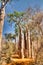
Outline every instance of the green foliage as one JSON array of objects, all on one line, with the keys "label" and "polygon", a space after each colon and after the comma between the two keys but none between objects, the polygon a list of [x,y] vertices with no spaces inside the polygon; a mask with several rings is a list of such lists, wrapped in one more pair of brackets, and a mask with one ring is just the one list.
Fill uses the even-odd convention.
[{"label": "green foliage", "polygon": [[14,13],[11,13],[7,14],[8,18],[8,21],[11,22],[17,22],[17,18],[19,18],[23,17],[24,13],[25,12],[20,12],[14,11]]},{"label": "green foliage", "polygon": [[8,17],[8,21],[10,24],[14,23],[15,33],[16,37],[18,35],[19,29],[19,24],[20,26],[22,22],[21,21],[22,18],[24,14],[24,12],[19,12],[15,11],[12,13],[7,15]]},{"label": "green foliage", "polygon": [[16,17],[20,17],[24,15],[24,12],[20,12],[14,11],[14,16]]}]

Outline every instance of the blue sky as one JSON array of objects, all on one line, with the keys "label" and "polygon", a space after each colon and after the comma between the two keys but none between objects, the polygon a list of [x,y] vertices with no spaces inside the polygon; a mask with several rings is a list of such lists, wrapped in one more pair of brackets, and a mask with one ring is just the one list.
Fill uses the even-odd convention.
[{"label": "blue sky", "polygon": [[[30,7],[34,7],[38,6],[39,7],[43,10],[43,0],[17,0],[19,1],[14,0],[16,1],[12,1],[12,3],[8,3],[6,6],[5,12],[7,13],[5,14],[10,13],[11,13],[15,10],[20,11],[24,11]],[[7,33],[5,32],[10,33],[10,32],[14,33],[14,28],[9,26],[8,21],[7,23],[7,18],[5,18],[3,30],[3,34]]]}]

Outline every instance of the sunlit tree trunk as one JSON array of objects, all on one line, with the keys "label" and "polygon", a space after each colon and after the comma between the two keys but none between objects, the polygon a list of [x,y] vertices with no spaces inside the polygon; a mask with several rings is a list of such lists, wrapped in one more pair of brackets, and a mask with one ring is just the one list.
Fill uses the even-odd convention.
[{"label": "sunlit tree trunk", "polygon": [[31,55],[31,59],[32,57],[32,45],[31,34],[31,30],[30,32],[30,43]]},{"label": "sunlit tree trunk", "polygon": [[34,43],[32,41],[32,58],[34,59],[35,58],[34,47]]},{"label": "sunlit tree trunk", "polygon": [[21,49],[21,53],[23,59],[24,57],[24,36],[22,31],[22,38]]},{"label": "sunlit tree trunk", "polygon": [[[1,8],[0,15],[0,53],[1,51],[1,46],[2,34],[4,22],[5,12],[5,8]],[[4,2],[2,2],[1,7],[4,5]]]},{"label": "sunlit tree trunk", "polygon": [[27,59],[29,56],[29,44],[28,40],[29,42],[28,35],[28,29],[26,32],[26,39],[27,51]]},{"label": "sunlit tree trunk", "polygon": [[31,33],[30,35],[31,32],[29,30],[29,58],[32,58],[32,44],[31,37]]}]

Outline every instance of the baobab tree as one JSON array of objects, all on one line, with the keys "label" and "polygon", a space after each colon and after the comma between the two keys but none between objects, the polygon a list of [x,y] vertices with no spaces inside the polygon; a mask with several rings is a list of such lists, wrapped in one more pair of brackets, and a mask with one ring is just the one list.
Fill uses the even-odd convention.
[{"label": "baobab tree", "polygon": [[2,35],[4,22],[5,14],[5,8],[6,4],[10,1],[14,1],[12,0],[0,0],[1,5],[0,12],[0,53],[1,51],[1,45]]},{"label": "baobab tree", "polygon": [[1,4],[0,13],[0,53],[1,51],[1,46],[2,34],[4,22],[5,12],[5,6],[9,0],[1,0]]},{"label": "baobab tree", "polygon": [[[31,36],[32,31],[35,29],[38,30],[39,32],[41,32],[42,35],[43,35],[43,32],[41,27],[41,23],[43,18],[43,13],[39,11],[38,11],[38,14],[37,11],[35,12],[34,11],[32,12],[32,9],[29,9],[29,11],[26,12],[24,15],[23,20],[25,23],[27,23],[27,26],[26,26],[27,37],[26,38],[27,38],[27,40],[29,40],[29,42],[26,43],[31,45],[31,49],[30,50],[28,48],[31,57],[32,57],[32,49],[33,47],[32,47],[32,40],[31,39],[32,36]],[[29,35],[29,38],[28,38],[28,35]],[[29,12],[31,12],[31,14]],[[28,34],[29,33],[29,34]]]},{"label": "baobab tree", "polygon": [[22,28],[21,24],[23,15],[25,13],[21,12],[18,12],[14,11],[14,13],[10,14],[8,14],[9,20],[9,22],[11,22],[15,23],[15,28],[19,31],[17,31],[19,39],[18,45],[19,55],[20,59],[22,57],[24,57],[22,53],[20,52],[23,52],[21,44],[22,44]]}]

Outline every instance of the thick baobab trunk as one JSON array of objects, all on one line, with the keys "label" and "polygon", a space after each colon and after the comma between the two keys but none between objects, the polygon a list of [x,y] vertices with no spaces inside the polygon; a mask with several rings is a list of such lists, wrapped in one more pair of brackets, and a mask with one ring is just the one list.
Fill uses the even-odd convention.
[{"label": "thick baobab trunk", "polygon": [[26,52],[27,54],[26,50],[27,50],[26,38],[26,32],[24,32],[24,57],[26,58],[27,57]]},{"label": "thick baobab trunk", "polygon": [[29,32],[29,58],[32,58],[32,44],[31,37],[30,30]]},{"label": "thick baobab trunk", "polygon": [[22,37],[21,32],[21,27],[19,25],[19,43],[18,44],[19,56],[21,59],[21,44],[22,39],[21,35]]},{"label": "thick baobab trunk", "polygon": [[[3,26],[4,22],[5,12],[5,8],[1,8],[0,15],[0,53],[1,51],[1,44],[2,36]],[[4,4],[4,2],[2,2],[2,7]]]},{"label": "thick baobab trunk", "polygon": [[26,38],[26,33],[24,31],[24,41],[25,45],[24,43],[25,49],[27,49]]},{"label": "thick baobab trunk", "polygon": [[23,59],[24,57],[24,36],[22,31],[22,38],[21,49],[21,53]]},{"label": "thick baobab trunk", "polygon": [[28,35],[29,37],[28,32],[28,28],[27,31],[27,57],[29,57],[29,50],[28,52],[29,48],[29,39]]}]

